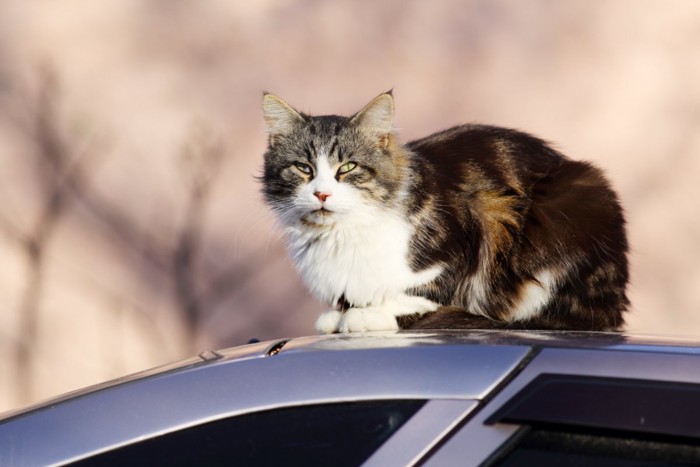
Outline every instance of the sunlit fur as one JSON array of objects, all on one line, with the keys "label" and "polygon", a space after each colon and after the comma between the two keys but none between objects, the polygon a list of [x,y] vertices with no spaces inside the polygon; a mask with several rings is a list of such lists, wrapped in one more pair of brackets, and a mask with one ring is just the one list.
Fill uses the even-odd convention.
[{"label": "sunlit fur", "polygon": [[623,215],[616,197],[598,168],[566,158],[535,137],[509,129],[465,124],[404,145],[398,143],[392,127],[394,98],[388,93],[380,95],[354,116],[308,116],[297,111],[277,97],[267,93],[262,104],[270,135],[262,179],[264,196],[284,229],[291,255],[311,293],[334,308],[318,319],[317,328],[321,333],[399,329],[399,325],[416,328],[475,327],[618,329],[623,323],[622,312],[626,309],[627,249]]}]

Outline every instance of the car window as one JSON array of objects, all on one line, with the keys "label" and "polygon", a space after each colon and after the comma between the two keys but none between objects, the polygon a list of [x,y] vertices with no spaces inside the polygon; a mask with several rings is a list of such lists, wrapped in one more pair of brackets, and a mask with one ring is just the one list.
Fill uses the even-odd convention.
[{"label": "car window", "polygon": [[508,467],[553,466],[582,467],[627,467],[684,466],[697,465],[700,461],[700,447],[692,444],[685,440],[665,440],[640,438],[614,433],[598,434],[570,432],[533,428],[524,431],[512,448],[492,461],[485,464],[489,466]]},{"label": "car window", "polygon": [[641,466],[700,465],[700,386],[696,384],[635,379],[549,374],[542,374],[536,378],[485,421],[488,426],[497,423],[517,424],[523,426],[510,442],[485,463],[490,466]]},{"label": "car window", "polygon": [[671,436],[696,438],[700,442],[700,384],[638,379],[551,374],[541,374],[486,420],[486,425],[498,422],[525,424],[541,424],[596,428]]},{"label": "car window", "polygon": [[294,407],[253,413],[225,419],[193,427],[103,453],[77,463],[77,465],[121,466],[126,465],[209,465],[254,465],[357,466],[365,460],[425,404],[424,400],[392,400],[383,401],[357,402]]}]

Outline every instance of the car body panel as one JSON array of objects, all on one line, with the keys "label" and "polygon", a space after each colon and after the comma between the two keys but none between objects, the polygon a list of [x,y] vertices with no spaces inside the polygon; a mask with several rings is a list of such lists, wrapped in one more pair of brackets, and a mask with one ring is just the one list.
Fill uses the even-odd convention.
[{"label": "car body panel", "polygon": [[280,343],[256,344],[254,351],[229,350],[211,354],[208,360],[135,379],[131,379],[43,407],[0,423],[0,465],[47,465],[64,463],[140,440],[214,420],[256,411],[288,406],[346,401],[392,399],[420,399],[477,400],[486,396],[528,356],[531,348],[526,346],[436,344],[427,339],[396,337],[396,347],[389,347],[382,335],[383,345],[378,348],[332,349],[293,347],[286,351],[269,352]]},{"label": "car body panel", "polygon": [[426,461],[425,466],[464,465],[479,465],[487,459],[517,431],[518,426],[507,424],[486,425],[485,421],[499,408],[539,375],[546,374],[581,375],[590,376],[682,382],[700,384],[700,356],[694,351],[684,355],[678,354],[677,349],[671,353],[663,346],[659,348],[647,345],[641,347],[635,343],[633,351],[624,347],[614,346],[605,350],[558,348],[541,350],[523,370],[497,395],[477,413],[471,421],[453,436]]}]

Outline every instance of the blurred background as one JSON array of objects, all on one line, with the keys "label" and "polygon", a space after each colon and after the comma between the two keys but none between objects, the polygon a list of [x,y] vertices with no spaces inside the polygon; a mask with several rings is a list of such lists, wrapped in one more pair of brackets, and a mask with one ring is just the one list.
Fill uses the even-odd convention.
[{"label": "blurred background", "polygon": [[397,124],[405,141],[457,124],[475,121],[523,129],[550,141],[572,158],[592,160],[607,171],[626,206],[632,251],[630,332],[700,336],[700,183],[700,2],[631,0],[587,1],[315,1],[269,0],[250,2],[219,0],[5,0],[0,3],[0,411],[87,385],[192,355],[204,349],[238,345],[252,338],[267,339],[312,334],[315,317],[324,307],[307,294],[291,264],[256,183],[266,139],[260,108],[262,90],[273,91],[301,110],[313,113],[353,113],[380,92],[394,88]]}]

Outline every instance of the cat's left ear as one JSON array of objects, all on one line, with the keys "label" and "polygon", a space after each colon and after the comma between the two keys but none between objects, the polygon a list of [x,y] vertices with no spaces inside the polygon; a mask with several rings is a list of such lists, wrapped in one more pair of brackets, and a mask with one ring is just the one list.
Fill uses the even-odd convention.
[{"label": "cat's left ear", "polygon": [[382,147],[386,147],[393,129],[394,105],[392,93],[390,91],[376,97],[359,112],[353,116],[351,122],[359,127],[360,129],[376,138]]}]

